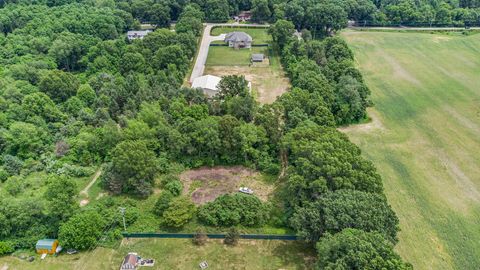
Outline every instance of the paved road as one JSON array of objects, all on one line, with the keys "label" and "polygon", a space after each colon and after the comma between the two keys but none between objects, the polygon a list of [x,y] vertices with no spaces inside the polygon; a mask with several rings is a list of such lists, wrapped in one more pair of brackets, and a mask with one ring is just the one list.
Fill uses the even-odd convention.
[{"label": "paved road", "polygon": [[[391,30],[422,31],[456,31],[467,30],[463,27],[364,27],[350,26],[352,27],[348,27],[348,28],[356,30],[366,29],[373,30]],[[470,27],[469,30],[480,30],[480,27]]]},{"label": "paved road", "polygon": [[190,83],[192,83],[195,78],[202,76],[205,68],[205,64],[208,56],[208,52],[211,41],[224,40],[225,34],[217,36],[211,36],[210,34],[212,27],[217,26],[223,26],[256,27],[262,27],[264,28],[270,25],[250,24],[237,24],[239,23],[227,24],[229,23],[219,24],[207,23],[205,26],[201,42],[195,64],[192,71],[190,78]]}]

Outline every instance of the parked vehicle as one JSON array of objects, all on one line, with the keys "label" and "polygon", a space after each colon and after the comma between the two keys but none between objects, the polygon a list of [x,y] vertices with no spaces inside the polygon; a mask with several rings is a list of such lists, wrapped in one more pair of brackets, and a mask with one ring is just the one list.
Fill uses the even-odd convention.
[{"label": "parked vehicle", "polygon": [[77,253],[79,252],[75,249],[68,249],[67,252],[67,254],[72,255]]},{"label": "parked vehicle", "polygon": [[239,190],[239,192],[247,194],[251,194],[250,195],[254,193],[253,190],[247,187],[240,187]]}]

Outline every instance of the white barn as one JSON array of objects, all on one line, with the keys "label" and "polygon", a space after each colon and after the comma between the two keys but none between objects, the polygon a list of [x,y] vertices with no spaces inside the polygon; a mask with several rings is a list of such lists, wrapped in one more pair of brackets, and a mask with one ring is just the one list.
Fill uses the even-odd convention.
[{"label": "white barn", "polygon": [[153,31],[151,30],[141,30],[137,31],[128,31],[127,33],[127,37],[129,41],[136,39],[142,39],[151,32]]},{"label": "white barn", "polygon": [[192,88],[199,88],[203,90],[204,94],[205,94],[210,97],[211,97],[215,96],[218,92],[217,84],[221,81],[221,77],[219,77],[211,75],[203,75],[205,76],[198,77],[193,80],[192,84]]}]

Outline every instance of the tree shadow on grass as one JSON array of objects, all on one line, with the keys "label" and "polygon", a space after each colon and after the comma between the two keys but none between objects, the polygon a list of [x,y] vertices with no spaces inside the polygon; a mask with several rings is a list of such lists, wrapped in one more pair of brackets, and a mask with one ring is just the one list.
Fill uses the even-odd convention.
[{"label": "tree shadow on grass", "polygon": [[314,269],[315,255],[315,250],[313,246],[303,241],[281,241],[277,245],[272,251],[272,254],[281,259],[282,263],[285,265],[294,266],[294,269],[301,270]]}]

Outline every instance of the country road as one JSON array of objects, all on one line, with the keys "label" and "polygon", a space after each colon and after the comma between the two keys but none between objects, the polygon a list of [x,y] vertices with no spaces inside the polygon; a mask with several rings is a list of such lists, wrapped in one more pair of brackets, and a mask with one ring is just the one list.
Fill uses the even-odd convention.
[{"label": "country road", "polygon": [[239,27],[269,27],[269,25],[255,24],[223,23],[213,24],[215,23],[206,23],[204,29],[201,42],[197,56],[196,61],[191,74],[190,79],[191,84],[195,78],[202,76],[205,68],[205,64],[208,56],[209,46],[212,41],[222,40],[225,38],[225,34],[217,36],[211,36],[210,33],[213,27],[219,26],[232,27],[238,26]]},{"label": "country road", "polygon": [[480,27],[471,27],[468,29],[463,28],[465,27],[373,27],[349,26],[348,29],[357,30],[363,30],[361,29],[370,30],[402,30],[409,31],[453,31],[472,30],[480,30]]}]

